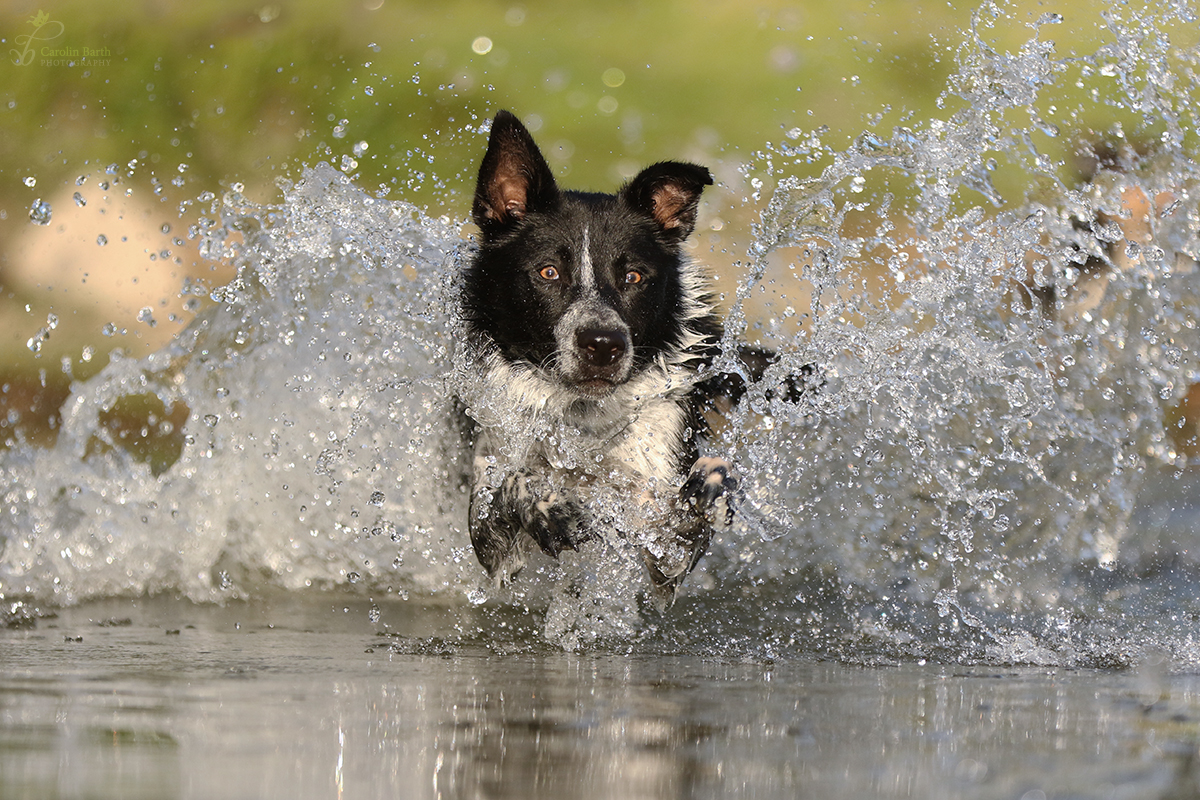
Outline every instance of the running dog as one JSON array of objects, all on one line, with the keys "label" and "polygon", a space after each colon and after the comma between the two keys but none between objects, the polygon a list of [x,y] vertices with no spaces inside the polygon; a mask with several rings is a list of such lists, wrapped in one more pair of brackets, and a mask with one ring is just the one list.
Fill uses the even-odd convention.
[{"label": "running dog", "polygon": [[[461,319],[470,387],[459,398],[474,462],[468,526],[475,553],[490,576],[505,584],[521,569],[533,544],[552,557],[577,548],[611,522],[595,501],[604,491],[624,498],[642,527],[638,537],[658,605],[669,606],[681,581],[707,552],[715,523],[730,523],[741,494],[733,465],[724,458],[700,455],[699,442],[709,431],[703,416],[719,402],[735,401],[747,386],[741,374],[704,374],[718,353],[723,329],[704,272],[684,255],[682,246],[695,227],[700,193],[714,181],[706,167],[665,161],[645,168],[614,195],[561,190],[528,130],[511,114],[503,110],[494,117],[474,196],[472,216],[482,235],[461,279]],[[738,355],[750,380],[758,380],[773,358],[768,352],[742,346]],[[804,391],[804,379],[789,379],[784,389],[791,400]]]}]

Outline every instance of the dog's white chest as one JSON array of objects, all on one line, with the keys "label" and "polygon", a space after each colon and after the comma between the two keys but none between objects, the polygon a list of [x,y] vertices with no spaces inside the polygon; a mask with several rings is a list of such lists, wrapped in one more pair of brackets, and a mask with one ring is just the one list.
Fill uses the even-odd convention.
[{"label": "dog's white chest", "polygon": [[626,417],[611,419],[572,419],[570,414],[558,419],[544,420],[542,425],[521,426],[517,429],[505,424],[485,427],[479,439],[475,455],[477,479],[486,479],[487,473],[500,474],[515,468],[543,473],[561,486],[593,482],[639,486],[660,482],[676,482],[679,477],[678,455],[683,444],[686,426],[686,413],[676,402],[663,398],[639,406]]}]

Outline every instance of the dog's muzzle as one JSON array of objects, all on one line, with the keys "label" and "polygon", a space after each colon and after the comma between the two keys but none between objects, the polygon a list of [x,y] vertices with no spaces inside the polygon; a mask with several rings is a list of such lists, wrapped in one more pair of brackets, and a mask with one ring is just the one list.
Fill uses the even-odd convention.
[{"label": "dog's muzzle", "polygon": [[633,342],[630,330],[615,309],[592,296],[574,303],[556,325],[555,336],[558,353],[557,373],[559,378],[581,394],[598,398],[610,394],[614,388],[629,379],[633,364]]}]

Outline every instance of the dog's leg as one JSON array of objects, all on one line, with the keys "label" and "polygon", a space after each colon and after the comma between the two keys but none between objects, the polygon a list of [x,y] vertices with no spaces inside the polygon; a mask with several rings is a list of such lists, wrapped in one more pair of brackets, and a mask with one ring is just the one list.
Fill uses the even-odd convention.
[{"label": "dog's leg", "polygon": [[472,495],[470,522],[471,539],[480,562],[491,576],[506,584],[523,565],[519,535],[524,532],[548,555],[556,557],[565,549],[575,550],[584,539],[586,526],[584,509],[576,500],[565,493],[549,490],[540,479],[525,471],[519,471],[509,475],[498,488],[478,486]]},{"label": "dog's leg", "polygon": [[485,486],[476,488],[471,495],[469,514],[469,533],[477,558],[488,574],[501,585],[507,585],[524,566],[524,559],[519,541],[520,527],[510,515],[505,514],[494,489]]},{"label": "dog's leg", "polygon": [[701,457],[696,461],[679,491],[676,507],[677,518],[670,541],[653,548],[646,548],[644,555],[653,588],[656,605],[663,611],[673,603],[676,590],[686,575],[692,571],[706,552],[711,541],[716,515],[726,525],[730,524],[741,495],[738,479],[731,461],[712,457]]},{"label": "dog's leg", "polygon": [[[768,368],[779,360],[779,355],[767,349],[742,345],[737,350],[737,356],[745,375],[733,373],[718,373],[696,384],[694,399],[700,406],[724,414],[741,400],[749,388],[747,378],[752,385],[762,380]],[[825,383],[824,372],[818,364],[805,364],[795,373],[785,376],[779,385],[767,389],[764,394],[768,400],[778,397],[789,403],[796,403],[813,396]]]},{"label": "dog's leg", "polygon": [[661,612],[673,605],[677,588],[705,554],[713,534],[712,524],[706,519],[683,509],[669,541],[644,548],[643,555],[651,582],[654,603]]}]

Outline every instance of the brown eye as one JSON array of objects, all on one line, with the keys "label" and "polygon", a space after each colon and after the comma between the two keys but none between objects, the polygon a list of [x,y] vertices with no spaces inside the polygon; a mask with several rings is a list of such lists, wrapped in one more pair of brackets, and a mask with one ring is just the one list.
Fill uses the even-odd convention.
[{"label": "brown eye", "polygon": [[635,270],[629,270],[625,276],[625,283],[628,285],[633,285],[640,284],[644,279],[643,275],[639,272]]},{"label": "brown eye", "polygon": [[560,275],[556,267],[548,265],[539,270],[539,275],[544,279],[550,281],[554,281],[559,279]]}]

